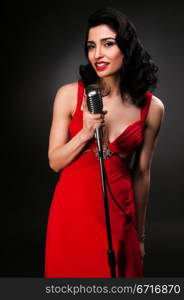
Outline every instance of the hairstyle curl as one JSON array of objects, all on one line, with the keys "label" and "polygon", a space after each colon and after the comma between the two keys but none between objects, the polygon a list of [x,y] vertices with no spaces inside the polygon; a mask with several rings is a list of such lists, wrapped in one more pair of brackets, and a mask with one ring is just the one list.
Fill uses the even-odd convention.
[{"label": "hairstyle curl", "polygon": [[[152,60],[151,56],[145,49],[138,38],[136,30],[134,26],[130,20],[123,14],[119,10],[110,7],[106,7],[98,10],[91,15],[88,20],[88,25],[86,33],[84,49],[87,59],[88,57],[87,41],[88,37],[89,29],[96,26],[103,24],[108,26],[117,33],[116,38],[117,44],[124,56],[123,65],[120,71],[120,89],[122,97],[127,93],[131,96],[136,106],[140,107],[144,105],[145,101],[145,95],[148,90],[153,91],[157,84],[158,78],[157,76],[158,68]],[[79,72],[82,80],[85,86],[89,84],[97,83],[98,77],[95,71],[89,62],[87,65],[79,65]]]}]

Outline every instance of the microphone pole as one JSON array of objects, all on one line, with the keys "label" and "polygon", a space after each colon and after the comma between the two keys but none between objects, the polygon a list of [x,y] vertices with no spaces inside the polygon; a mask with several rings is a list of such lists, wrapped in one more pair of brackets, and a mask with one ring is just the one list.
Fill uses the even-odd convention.
[{"label": "microphone pole", "polygon": [[[107,193],[106,172],[104,164],[104,157],[102,140],[103,136],[102,132],[102,128],[96,128],[95,131],[95,137],[97,141],[98,151],[99,162],[100,166],[101,180],[102,189],[104,204],[104,208],[106,224],[106,228],[108,244],[107,257],[108,255],[108,262],[110,270],[111,278],[116,278],[116,272],[115,268],[116,262],[115,254],[113,248],[112,240],[111,227],[109,209]],[[87,102],[88,110],[92,113],[102,113],[103,106],[101,94],[99,88],[95,85],[90,85],[86,88],[87,94]]]}]

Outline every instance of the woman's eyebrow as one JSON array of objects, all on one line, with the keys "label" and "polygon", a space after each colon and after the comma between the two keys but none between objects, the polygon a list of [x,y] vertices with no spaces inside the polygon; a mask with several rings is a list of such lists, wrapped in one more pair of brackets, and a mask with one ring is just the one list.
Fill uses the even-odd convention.
[{"label": "woman's eyebrow", "polygon": [[[117,40],[115,38],[111,37],[105,37],[107,38],[102,38],[101,41],[105,41],[109,39]],[[89,41],[91,40],[87,41],[87,43],[94,43],[94,41]]]}]

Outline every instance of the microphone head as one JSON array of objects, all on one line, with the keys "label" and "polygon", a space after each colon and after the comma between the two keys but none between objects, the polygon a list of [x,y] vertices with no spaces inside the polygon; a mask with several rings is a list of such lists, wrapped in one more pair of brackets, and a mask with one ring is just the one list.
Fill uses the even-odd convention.
[{"label": "microphone head", "polygon": [[103,105],[101,93],[99,87],[95,84],[91,84],[86,87],[87,100],[87,104],[89,112],[94,114],[101,113],[103,109]]}]

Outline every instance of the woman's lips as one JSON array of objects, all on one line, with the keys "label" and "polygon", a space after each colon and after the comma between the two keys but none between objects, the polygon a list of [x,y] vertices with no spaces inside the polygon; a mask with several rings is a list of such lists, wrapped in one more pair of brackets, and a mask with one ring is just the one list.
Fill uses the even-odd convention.
[{"label": "woman's lips", "polygon": [[97,62],[99,63],[95,63],[96,70],[98,71],[102,71],[106,69],[108,67],[109,63],[103,62]]}]

